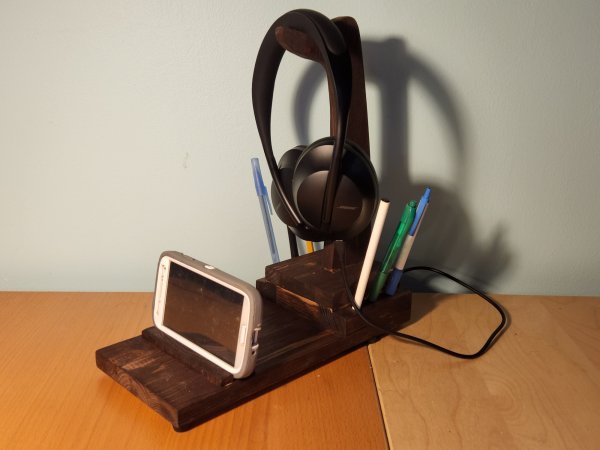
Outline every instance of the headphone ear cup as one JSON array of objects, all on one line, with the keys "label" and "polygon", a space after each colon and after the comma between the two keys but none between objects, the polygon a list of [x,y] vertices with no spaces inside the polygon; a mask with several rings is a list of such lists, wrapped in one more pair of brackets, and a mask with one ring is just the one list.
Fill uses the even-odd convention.
[{"label": "headphone ear cup", "polygon": [[347,141],[344,147],[340,177],[334,202],[331,224],[322,224],[323,209],[326,183],[332,159],[334,139],[329,137],[318,140],[310,145],[300,156],[296,164],[291,188],[293,201],[302,220],[311,227],[318,230],[322,235],[320,240],[349,239],[356,236],[370,224],[374,213],[378,196],[378,184],[375,171],[369,159],[359,147]]},{"label": "headphone ear cup", "polygon": [[[297,161],[307,146],[299,145],[290,150],[287,151],[281,158],[278,165],[278,170],[284,193],[288,200],[296,210],[292,195],[292,182]],[[288,213],[283,203],[282,197],[273,182],[271,185],[271,196],[274,210],[278,217],[288,226],[294,226],[295,222]]]}]

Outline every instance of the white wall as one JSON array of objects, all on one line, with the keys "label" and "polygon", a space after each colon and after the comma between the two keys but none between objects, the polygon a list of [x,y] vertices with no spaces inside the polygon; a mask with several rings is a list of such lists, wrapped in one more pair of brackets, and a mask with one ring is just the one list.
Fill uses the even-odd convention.
[{"label": "white wall", "polygon": [[[600,51],[600,2],[357,1],[325,2],[101,1],[58,0],[54,2],[2,0],[0,12],[0,290],[152,290],[156,260],[163,249],[179,249],[251,282],[261,276],[269,256],[250,172],[250,157],[261,154],[252,111],[250,88],[254,60],[263,35],[276,17],[296,7],[314,8],[329,16],[351,15],[359,22],[364,43],[373,160],[380,173],[383,194],[393,197],[396,214],[402,202],[418,195],[424,184],[433,186],[432,204],[412,261],[446,268],[495,292],[599,295],[600,241],[596,224],[600,222],[598,170],[600,166]],[[280,153],[299,142],[299,134],[315,140],[328,130],[325,86],[319,85],[306,127],[298,127],[296,94],[310,67],[305,61],[285,56],[278,81],[274,109],[274,142]],[[276,221],[280,250],[285,254],[286,237],[282,226]]]}]

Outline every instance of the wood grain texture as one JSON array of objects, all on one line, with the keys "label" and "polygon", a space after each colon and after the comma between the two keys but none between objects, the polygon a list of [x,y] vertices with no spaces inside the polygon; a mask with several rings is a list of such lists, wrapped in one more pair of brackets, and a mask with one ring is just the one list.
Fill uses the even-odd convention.
[{"label": "wood grain texture", "polygon": [[151,293],[4,293],[0,292],[0,304],[4,326],[0,328],[0,343],[3,353],[0,363],[0,448],[36,448],[161,449],[184,448],[221,449],[340,448],[386,449],[386,440],[366,348],[356,351],[212,420],[186,433],[175,433],[169,423],[95,367],[95,350],[136,335],[151,324]]},{"label": "wood grain texture", "polygon": [[[600,298],[563,297],[495,296],[511,314],[511,325],[492,349],[480,359],[469,361],[459,360],[435,351],[388,337],[369,347],[391,448],[432,448],[459,449],[504,448],[545,449],[570,448],[594,449],[600,447]],[[459,351],[476,352],[499,321],[497,313],[479,298],[471,295],[450,296],[413,294],[413,323],[403,330]]]}]

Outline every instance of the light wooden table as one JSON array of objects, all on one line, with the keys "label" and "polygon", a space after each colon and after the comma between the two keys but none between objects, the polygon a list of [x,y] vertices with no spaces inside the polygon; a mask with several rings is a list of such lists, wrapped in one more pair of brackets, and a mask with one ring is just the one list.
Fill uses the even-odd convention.
[{"label": "light wooden table", "polygon": [[[151,323],[151,293],[0,293],[0,350],[0,448],[44,448],[161,449],[176,448],[229,449],[259,448],[272,449],[352,449],[387,448],[386,431],[391,448],[474,448],[600,448],[600,298],[496,296],[511,314],[512,325],[488,354],[477,360],[465,361],[389,337],[369,347],[377,386],[373,379],[367,349],[360,349],[296,380],[185,433],[174,433],[169,423],[95,367],[94,352],[99,348],[136,335]],[[418,295],[414,295],[413,323],[405,330],[461,351],[475,351],[499,319],[491,307],[473,296]],[[384,429],[379,400],[385,421]]]},{"label": "light wooden table", "polygon": [[[370,350],[391,449],[471,449],[510,448],[535,449],[600,449],[600,298],[532,296],[499,296],[493,296],[504,305],[511,317],[510,327],[487,354],[476,360],[459,360],[438,352],[388,337],[371,346]],[[486,302],[472,295],[429,295],[415,294],[413,298],[413,324],[402,330],[470,354],[476,352],[499,321],[499,316]]]},{"label": "light wooden table", "polygon": [[142,329],[151,325],[151,294],[51,293],[0,293],[0,315],[3,323],[0,329],[0,449],[93,448],[114,450],[187,448],[202,449],[331,449],[385,449],[387,444],[367,350],[362,348],[185,433],[175,433],[168,422],[95,367],[95,350],[140,334]]}]

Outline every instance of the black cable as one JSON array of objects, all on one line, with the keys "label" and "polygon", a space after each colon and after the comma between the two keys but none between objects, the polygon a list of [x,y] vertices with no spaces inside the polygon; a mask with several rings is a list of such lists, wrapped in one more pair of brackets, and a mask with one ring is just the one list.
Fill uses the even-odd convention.
[{"label": "black cable", "polygon": [[408,272],[420,270],[430,271],[448,278],[479,296],[494,307],[499,313],[501,317],[501,322],[491,334],[480,350],[472,354],[467,354],[459,353],[418,337],[392,330],[384,328],[370,321],[362,312],[358,306],[353,296],[347,279],[345,255],[346,255],[345,243],[341,247],[341,270],[346,293],[354,310],[365,323],[374,328],[388,334],[425,345],[455,357],[463,359],[474,359],[479,357],[486,353],[505,326],[507,322],[506,314],[498,303],[486,294],[451,275],[444,272],[438,269],[426,266],[416,266],[405,269],[404,272]]},{"label": "black cable", "polygon": [[288,237],[290,249],[291,258],[294,258],[299,256],[298,248],[297,243],[296,237],[289,227],[287,229],[288,233]]}]

